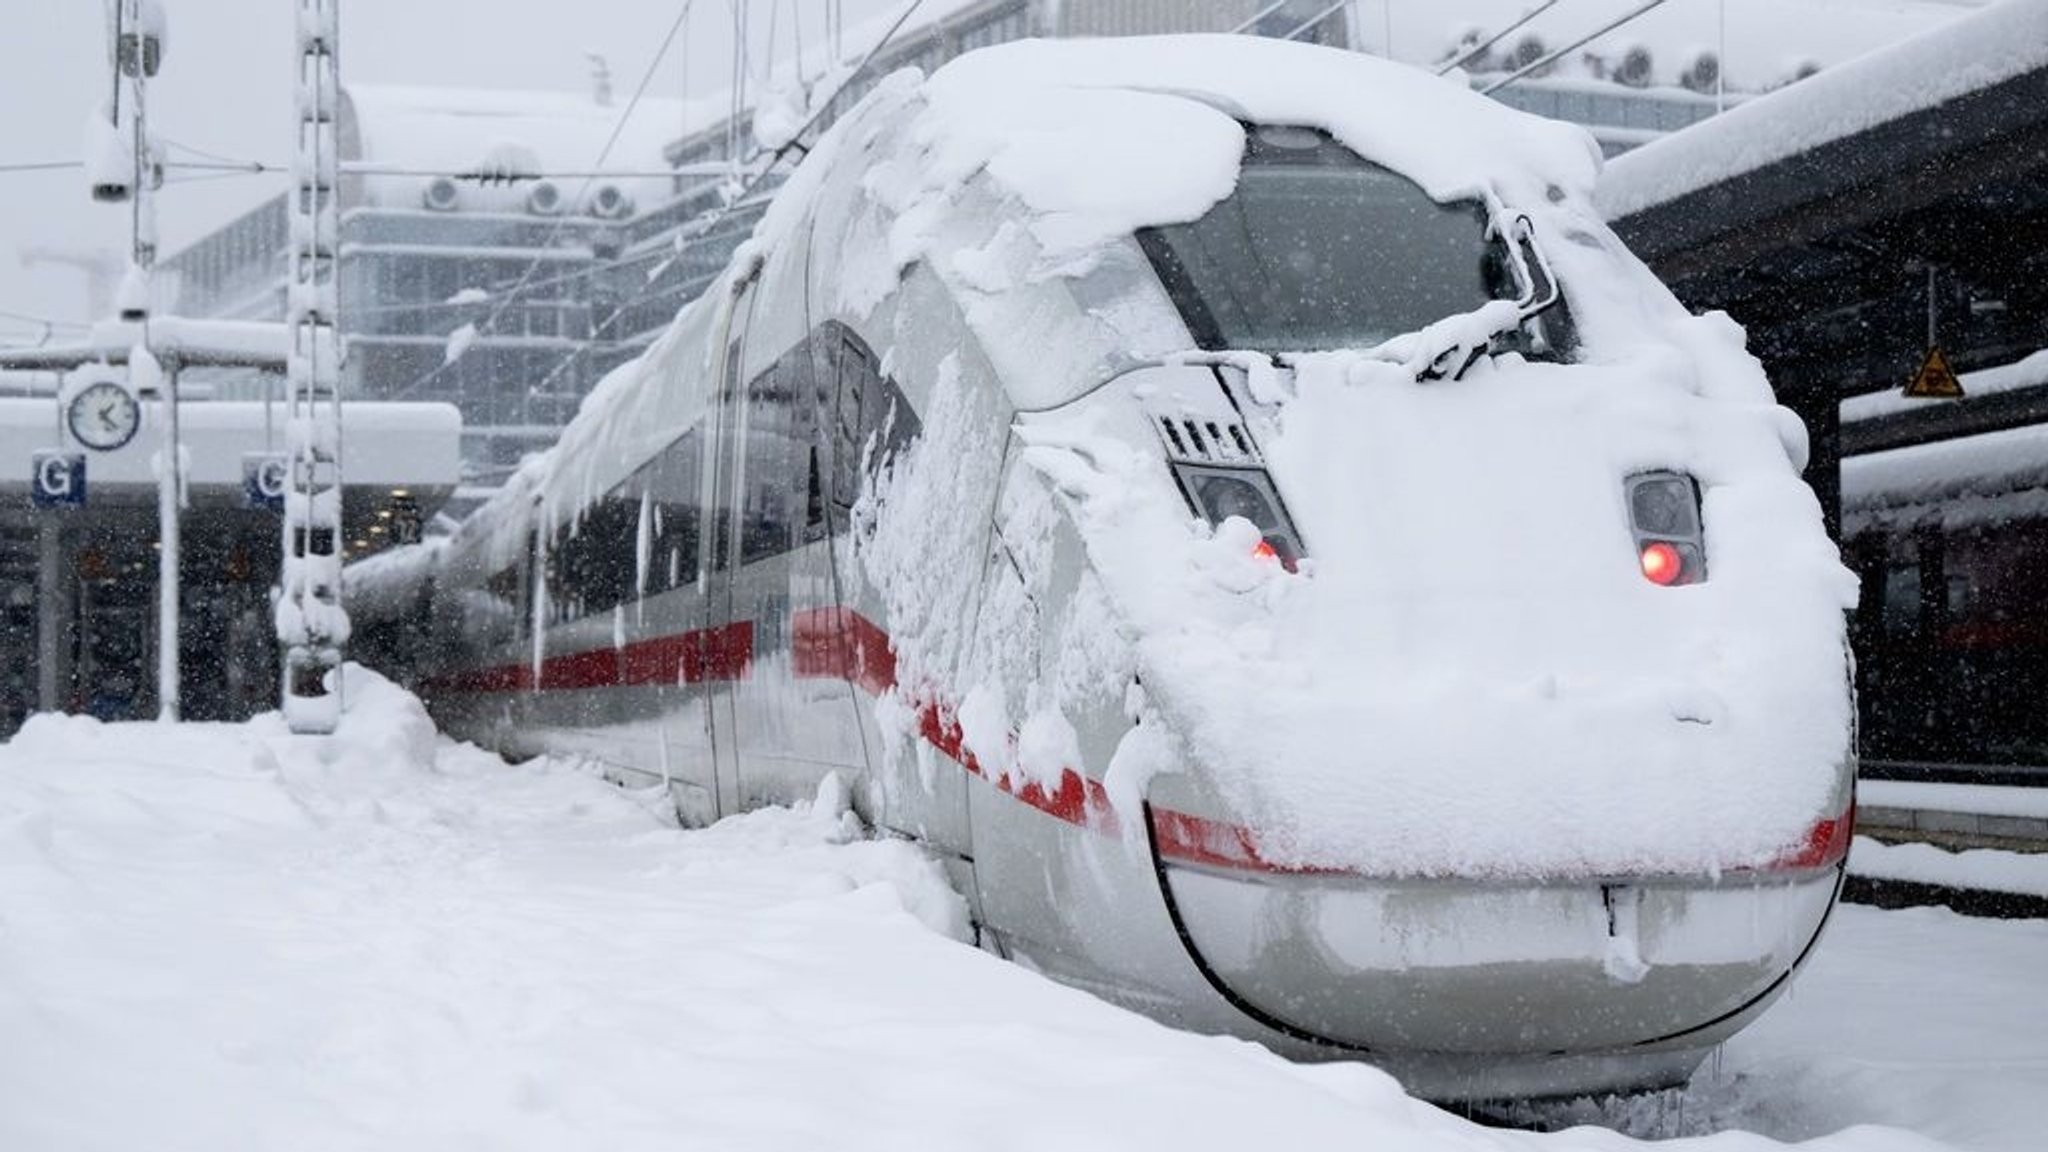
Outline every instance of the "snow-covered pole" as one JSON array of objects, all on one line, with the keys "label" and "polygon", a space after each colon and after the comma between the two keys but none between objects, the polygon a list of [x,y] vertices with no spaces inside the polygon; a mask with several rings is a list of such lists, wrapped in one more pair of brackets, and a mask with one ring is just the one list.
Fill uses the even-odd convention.
[{"label": "snow-covered pole", "polygon": [[180,582],[183,469],[174,376],[165,373],[150,349],[151,280],[157,245],[154,193],[159,166],[147,125],[146,83],[160,66],[166,35],[164,15],[158,0],[118,0],[113,10],[111,55],[116,93],[112,115],[115,137],[128,145],[132,248],[131,262],[119,295],[120,320],[139,325],[139,336],[129,352],[129,387],[138,396],[157,395],[162,436],[157,462],[159,527],[158,688],[159,720],[176,721],[180,715],[180,659],[181,611]]},{"label": "snow-covered pole", "polygon": [[351,626],[341,601],[342,531],[341,413],[339,392],[338,279],[338,0],[297,0],[296,39],[297,133],[290,218],[291,268],[287,321],[290,333],[286,443],[291,465],[283,525],[281,584],[275,619],[282,655],[282,705],[289,728],[297,734],[326,734],[336,729],[341,711],[339,668]]}]

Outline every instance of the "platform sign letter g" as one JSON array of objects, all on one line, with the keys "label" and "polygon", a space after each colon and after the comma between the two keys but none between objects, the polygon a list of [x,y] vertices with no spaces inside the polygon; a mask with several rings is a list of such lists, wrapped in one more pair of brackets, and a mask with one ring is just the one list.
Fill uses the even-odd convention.
[{"label": "platform sign letter g", "polygon": [[32,495],[34,504],[39,507],[82,506],[86,499],[86,462],[83,453],[54,451],[38,451],[32,457]]}]

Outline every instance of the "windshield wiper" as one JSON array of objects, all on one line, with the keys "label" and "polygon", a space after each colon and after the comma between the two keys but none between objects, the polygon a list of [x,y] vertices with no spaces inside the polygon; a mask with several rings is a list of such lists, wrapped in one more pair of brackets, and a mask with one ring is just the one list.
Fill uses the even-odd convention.
[{"label": "windshield wiper", "polygon": [[1419,330],[1399,336],[1365,351],[1366,356],[1397,361],[1417,380],[1458,379],[1500,339],[1515,332],[1558,302],[1561,292],[1547,259],[1535,239],[1533,221],[1524,213],[1509,219],[1505,210],[1497,205],[1489,215],[1488,234],[1502,243],[1519,290],[1516,299],[1494,299],[1473,310],[1443,318]]}]

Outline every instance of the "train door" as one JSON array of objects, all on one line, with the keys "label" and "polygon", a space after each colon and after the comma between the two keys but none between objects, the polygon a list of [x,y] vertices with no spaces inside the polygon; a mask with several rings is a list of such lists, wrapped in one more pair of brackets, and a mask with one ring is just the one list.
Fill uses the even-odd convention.
[{"label": "train door", "polygon": [[758,281],[758,271],[736,288],[727,326],[707,449],[703,482],[704,614],[702,633],[705,719],[712,757],[718,813],[725,816],[743,807],[739,773],[739,736],[735,713],[735,684],[750,673],[754,623],[735,616],[734,584],[740,556],[736,510],[744,468],[745,339]]},{"label": "train door", "polygon": [[[856,546],[865,528],[854,514],[861,495],[894,457],[920,435],[921,422],[897,383],[887,375],[874,351],[851,330],[834,324],[824,331],[831,341],[829,371],[834,383],[823,438],[830,445],[831,473],[825,510],[832,524],[835,548]],[[929,741],[886,737],[878,730],[871,707],[863,718],[874,752],[882,799],[875,817],[886,828],[916,837],[958,859],[972,857],[967,776],[955,765],[945,764]],[[856,649],[861,656],[884,657],[889,644],[886,605],[873,597],[851,556],[839,555],[834,562],[849,584],[838,589],[855,634],[868,639]],[[878,683],[871,667],[856,674],[876,696],[894,689],[901,703],[915,709],[938,705],[926,685]],[[892,757],[881,750],[893,743],[898,752]]]}]

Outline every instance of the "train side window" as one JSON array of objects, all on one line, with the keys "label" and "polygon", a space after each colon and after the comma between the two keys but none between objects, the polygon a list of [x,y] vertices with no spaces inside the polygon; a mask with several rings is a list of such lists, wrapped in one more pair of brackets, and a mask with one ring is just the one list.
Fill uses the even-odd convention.
[{"label": "train side window", "polygon": [[653,521],[649,528],[650,542],[645,591],[649,596],[693,583],[698,574],[700,527],[697,499],[701,473],[701,434],[694,427],[676,440],[641,470],[640,490],[649,495],[648,505]]},{"label": "train side window", "polygon": [[525,637],[530,627],[530,607],[527,602],[527,592],[524,586],[527,570],[525,562],[515,562],[493,574],[486,582],[485,589],[493,604],[493,610],[506,612],[511,618],[508,634],[518,637]]},{"label": "train side window", "polygon": [[711,529],[707,547],[708,571],[724,572],[731,564],[731,531],[733,511],[738,501],[731,487],[734,457],[745,447],[740,441],[739,403],[743,389],[739,377],[743,347],[742,341],[735,339],[727,348],[724,377],[717,400],[720,443],[715,457],[717,472],[712,484],[712,505],[708,510]]},{"label": "train side window", "polygon": [[850,510],[861,494],[864,480],[878,475],[892,455],[915,439],[921,426],[898,387],[884,376],[874,355],[850,330],[838,328],[834,343],[837,383],[831,448],[833,456],[831,500],[841,511]]},{"label": "train side window", "polygon": [[837,383],[833,442],[834,462],[833,499],[843,509],[850,509],[860,496],[862,475],[861,467],[871,425],[870,409],[874,382],[879,381],[879,373],[869,353],[850,334],[841,332],[836,342],[834,361]]},{"label": "train side window", "polygon": [[787,552],[796,545],[798,528],[809,520],[804,505],[808,476],[809,406],[805,395],[807,350],[799,348],[782,357],[749,384],[746,429],[745,491],[741,503],[741,564],[747,564]]},{"label": "train side window", "polygon": [[621,486],[582,510],[578,516],[559,527],[548,565],[551,617],[558,623],[610,610],[631,597],[634,588],[639,502]]}]

